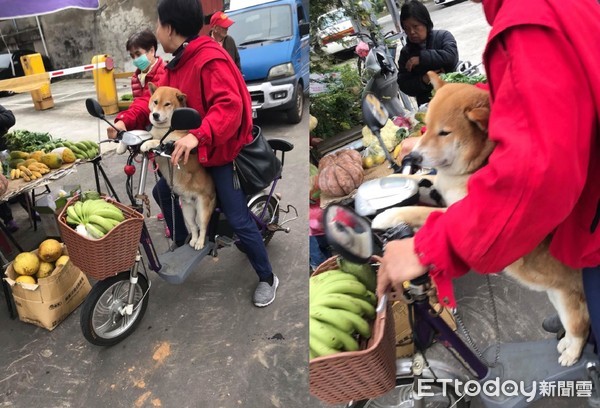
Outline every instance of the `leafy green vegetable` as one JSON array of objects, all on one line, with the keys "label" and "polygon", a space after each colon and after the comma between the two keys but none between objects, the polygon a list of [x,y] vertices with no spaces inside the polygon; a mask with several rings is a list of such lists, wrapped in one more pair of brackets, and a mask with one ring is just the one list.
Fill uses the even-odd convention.
[{"label": "leafy green vegetable", "polygon": [[49,133],[33,132],[25,130],[15,130],[5,135],[4,136],[8,150],[15,151],[32,152],[38,150],[44,150],[44,147],[54,143],[63,141],[63,139],[53,139]]},{"label": "leafy green vegetable", "polygon": [[470,75],[470,76],[457,72],[451,72],[453,73],[441,74],[440,78],[446,82],[453,83],[465,83],[473,85],[479,83],[486,83],[487,79],[485,75],[481,74],[477,75]]},{"label": "leafy green vegetable", "polygon": [[121,96],[121,101],[133,101],[133,95],[129,93]]}]

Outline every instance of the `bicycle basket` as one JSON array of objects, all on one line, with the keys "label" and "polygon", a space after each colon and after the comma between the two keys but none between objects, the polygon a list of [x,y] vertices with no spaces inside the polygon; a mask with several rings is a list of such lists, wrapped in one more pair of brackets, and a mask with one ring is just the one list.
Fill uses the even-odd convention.
[{"label": "bicycle basket", "polygon": [[[337,404],[378,397],[392,390],[395,386],[396,372],[394,322],[390,304],[385,310],[377,315],[372,325],[372,336],[368,341],[365,349],[352,352],[343,352],[310,360],[309,365],[309,381],[310,393],[328,404]],[[332,257],[319,266],[315,271],[313,275],[337,268],[336,257]]]},{"label": "bicycle basket", "polygon": [[102,197],[105,201],[110,202],[122,211],[126,218],[100,239],[90,239],[79,234],[70,226],[66,222],[67,208],[79,201],[79,195],[69,200],[59,215],[58,221],[63,241],[67,247],[71,261],[87,275],[95,280],[102,280],[119,273],[130,269],[134,264],[144,220],[143,215],[131,208],[104,196]]}]

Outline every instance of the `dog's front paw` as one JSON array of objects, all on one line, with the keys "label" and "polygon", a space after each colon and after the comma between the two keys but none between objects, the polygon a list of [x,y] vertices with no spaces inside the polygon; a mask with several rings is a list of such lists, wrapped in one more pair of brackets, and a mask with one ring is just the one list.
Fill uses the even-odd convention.
[{"label": "dog's front paw", "polygon": [[160,141],[158,140],[149,140],[145,142],[140,146],[140,151],[143,152],[147,152],[152,149],[157,148],[160,143]]},{"label": "dog's front paw", "polygon": [[579,360],[583,346],[583,342],[576,338],[572,338],[565,336],[558,342],[557,349],[560,354],[558,361],[560,365],[566,367],[571,366]]},{"label": "dog's front paw", "polygon": [[386,230],[395,226],[405,221],[402,214],[403,214],[402,208],[393,208],[387,210],[376,216],[373,220],[371,225],[373,229]]},{"label": "dog's front paw", "polygon": [[125,143],[120,142],[117,147],[116,152],[116,153],[120,155],[124,154],[127,150],[127,145],[123,144]]},{"label": "dog's front paw", "polygon": [[195,236],[197,237],[192,237],[192,238],[189,243],[190,246],[196,250],[199,250],[203,248],[204,246],[202,242],[200,242],[199,237]]}]

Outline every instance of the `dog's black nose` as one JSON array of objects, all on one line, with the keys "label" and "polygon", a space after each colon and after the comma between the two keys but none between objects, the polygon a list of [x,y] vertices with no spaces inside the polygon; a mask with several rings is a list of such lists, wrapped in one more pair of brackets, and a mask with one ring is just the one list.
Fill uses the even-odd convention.
[{"label": "dog's black nose", "polygon": [[417,152],[413,151],[408,154],[408,155],[404,157],[403,161],[406,160],[411,162],[412,164],[417,165],[421,164],[423,160],[423,158],[421,154]]},{"label": "dog's black nose", "polygon": [[160,118],[160,114],[158,113],[154,113],[152,114],[154,119],[157,120]]}]

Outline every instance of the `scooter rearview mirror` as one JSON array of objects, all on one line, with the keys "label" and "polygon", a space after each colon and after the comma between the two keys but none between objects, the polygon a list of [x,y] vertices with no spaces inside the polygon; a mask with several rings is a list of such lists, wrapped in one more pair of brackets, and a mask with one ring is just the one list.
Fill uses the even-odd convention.
[{"label": "scooter rearview mirror", "polygon": [[102,106],[95,100],[91,98],[87,98],[85,102],[88,113],[92,116],[103,120],[105,115]]},{"label": "scooter rearview mirror", "polygon": [[362,109],[364,122],[368,126],[370,130],[374,132],[384,127],[388,119],[388,113],[386,109],[375,95],[371,94],[367,94],[363,99],[362,104]]},{"label": "scooter rearview mirror", "polygon": [[201,123],[201,119],[199,113],[195,109],[189,108],[178,108],[173,111],[173,114],[171,120],[171,128],[174,130],[186,130],[195,129],[199,127]]},{"label": "scooter rearview mirror", "polygon": [[325,210],[323,218],[325,234],[328,241],[332,248],[342,256],[352,262],[359,263],[364,263],[369,262],[374,252],[374,247],[371,227],[368,221],[358,215],[350,208],[338,205],[331,205]]}]

